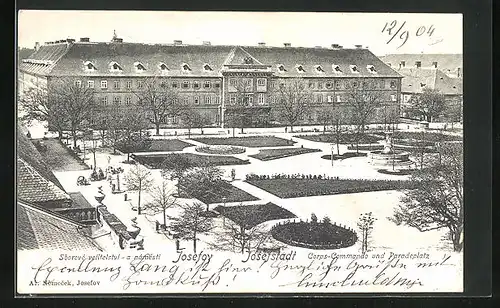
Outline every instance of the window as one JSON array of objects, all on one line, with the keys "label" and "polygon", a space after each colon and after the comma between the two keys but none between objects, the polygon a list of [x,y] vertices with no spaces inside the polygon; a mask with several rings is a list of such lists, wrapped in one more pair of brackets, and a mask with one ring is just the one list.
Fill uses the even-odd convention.
[{"label": "window", "polygon": [[184,97],[183,100],[184,104],[188,104],[189,102],[189,101],[188,97]]},{"label": "window", "polygon": [[208,94],[207,96],[204,96],[204,103],[206,104],[210,104],[211,102],[211,98]]},{"label": "window", "polygon": [[341,84],[339,80],[337,80],[333,83],[335,84],[335,89],[341,89]]},{"label": "window", "polygon": [[141,81],[137,81],[137,88],[142,89],[143,87],[143,82]]},{"label": "window", "polygon": [[323,95],[321,94],[317,94],[317,101],[318,103],[322,103],[323,99]]},{"label": "window", "polygon": [[166,88],[167,87],[167,83],[165,81],[161,81],[160,86],[162,88]]},{"label": "window", "polygon": [[200,85],[198,81],[194,81],[196,82],[193,82],[193,88],[195,89],[199,89],[200,87]]},{"label": "window", "polygon": [[80,88],[82,84],[80,80],[76,80],[75,82],[75,86],[79,88]]},{"label": "window", "polygon": [[131,89],[132,85],[132,81],[128,80],[127,82],[126,80],[126,87],[127,89]]},{"label": "window", "polygon": [[122,71],[122,69],[120,65],[116,62],[111,62],[110,65],[110,70],[113,71]]},{"label": "window", "polygon": [[219,104],[220,103],[219,96],[215,96],[214,99],[214,104]]},{"label": "window", "polygon": [[357,88],[358,86],[358,82],[357,81],[353,81],[352,86],[354,87],[352,88]]},{"label": "window", "polygon": [[125,100],[126,106],[129,106],[131,103],[131,97],[129,96],[127,96]]},{"label": "window", "polygon": [[297,71],[300,73],[305,73],[305,70],[302,65],[298,65],[297,67]]},{"label": "window", "polygon": [[383,89],[385,88],[385,80],[381,79],[383,80],[380,80],[380,88]]},{"label": "window", "polygon": [[337,102],[341,102],[341,96],[339,95],[337,95]]},{"label": "window", "polygon": [[327,97],[327,102],[329,103],[333,103],[333,96],[329,95]]},{"label": "window", "polygon": [[107,89],[107,81],[106,80],[102,80],[101,83],[101,89]]},{"label": "window", "polygon": [[103,106],[107,106],[107,97],[105,96],[101,98],[101,102]]},{"label": "window", "polygon": [[327,89],[331,89],[333,87],[333,83],[331,81],[327,81],[325,85]]},{"label": "window", "polygon": [[260,78],[258,79],[257,80],[257,85],[260,86],[265,86],[266,80],[267,79]]},{"label": "window", "polygon": [[251,105],[252,105],[253,101],[253,97],[252,96],[248,96],[247,99],[248,104]]},{"label": "window", "polygon": [[186,72],[192,71],[191,70],[191,69],[188,64],[183,64],[182,66],[182,70]]},{"label": "window", "polygon": [[318,89],[322,89],[323,87],[323,83],[322,82],[318,82],[318,86],[317,87]]},{"label": "window", "polygon": [[434,68],[437,68],[438,64],[438,62],[433,62],[432,64]]},{"label": "window", "polygon": [[96,68],[92,62],[88,61],[87,61],[85,62],[84,63],[85,69],[88,71],[95,71],[96,69]]},{"label": "window", "polygon": [[285,65],[279,64],[278,67],[278,71],[281,72],[286,72],[286,70],[284,66]]},{"label": "window", "polygon": [[162,63],[161,63],[159,67],[161,71],[168,71],[168,68],[166,64]]},{"label": "window", "polygon": [[114,89],[119,89],[120,87],[120,82],[118,81],[114,81]]},{"label": "window", "polygon": [[263,93],[259,93],[258,98],[258,103],[260,104],[264,104],[265,102],[265,97]]},{"label": "window", "polygon": [[342,71],[339,66],[340,65],[333,65],[333,71],[337,73],[341,73]]},{"label": "window", "polygon": [[135,62],[134,65],[135,66],[137,71],[144,71],[146,70],[145,66],[141,63],[139,62]]},{"label": "window", "polygon": [[94,81],[93,80],[89,80],[87,83],[87,87],[90,88],[94,88]]},{"label": "window", "polygon": [[236,97],[235,99],[234,95],[230,95],[230,104],[234,105],[236,102]]},{"label": "window", "polygon": [[217,81],[214,85],[215,88],[220,88],[220,83],[218,82]]},{"label": "window", "polygon": [[313,82],[309,82],[309,88],[312,89],[314,88],[314,83]]},{"label": "window", "polygon": [[396,101],[396,95],[391,95],[391,101]]},{"label": "window", "polygon": [[203,67],[204,71],[213,71],[213,69],[207,64],[206,63]]},{"label": "window", "polygon": [[350,65],[351,72],[355,73],[359,73],[359,71],[356,65]]},{"label": "window", "polygon": [[178,88],[178,82],[177,81],[173,81],[172,84],[172,88]]},{"label": "window", "polygon": [[401,61],[400,63],[400,67],[405,67],[405,61]]},{"label": "window", "polygon": [[210,88],[211,84],[210,81],[205,81],[204,84],[204,88]]},{"label": "window", "polygon": [[189,88],[189,81],[183,81],[182,88],[186,89]]},{"label": "window", "polygon": [[199,104],[199,98],[200,97],[196,96],[194,98],[194,104]]},{"label": "window", "polygon": [[391,88],[395,88],[396,86],[396,82],[394,81],[390,81],[390,86]]},{"label": "window", "polygon": [[421,61],[416,61],[415,64],[416,67],[419,68],[421,67]]},{"label": "window", "polygon": [[377,72],[374,66],[372,65],[367,65],[367,70],[371,73],[377,73]]},{"label": "window", "polygon": [[316,66],[316,71],[319,73],[324,73],[324,69],[319,65]]},{"label": "window", "polygon": [[233,87],[237,86],[236,85],[236,79],[232,78],[230,79],[229,80],[229,85]]},{"label": "window", "polygon": [[116,104],[120,103],[121,101],[121,97],[117,96],[116,95],[113,99],[113,103]]}]

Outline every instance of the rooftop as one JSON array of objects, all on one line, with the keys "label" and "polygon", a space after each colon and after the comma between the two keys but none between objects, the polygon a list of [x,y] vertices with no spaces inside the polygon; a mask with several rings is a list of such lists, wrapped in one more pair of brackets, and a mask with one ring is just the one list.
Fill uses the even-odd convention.
[{"label": "rooftop", "polygon": [[422,93],[423,89],[426,88],[435,89],[446,95],[462,95],[462,79],[451,78],[439,69],[431,68],[402,68],[396,71],[403,76],[401,90],[404,93]]}]

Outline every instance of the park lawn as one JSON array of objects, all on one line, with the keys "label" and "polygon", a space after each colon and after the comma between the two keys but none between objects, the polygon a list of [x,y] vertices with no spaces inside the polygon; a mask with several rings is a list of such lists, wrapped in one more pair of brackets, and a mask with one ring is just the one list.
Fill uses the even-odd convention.
[{"label": "park lawn", "polygon": [[302,148],[279,148],[277,149],[266,149],[260,150],[258,154],[250,155],[249,156],[260,160],[265,161],[283,158],[303,154],[317,152],[322,151],[318,149]]},{"label": "park lawn", "polygon": [[[44,151],[39,151],[43,159],[47,164],[52,171],[69,171],[86,170],[90,169],[87,165],[82,162],[74,152],[68,148],[58,139],[45,139],[41,140],[48,148]],[[87,153],[87,158],[91,157]]]},{"label": "park lawn", "polygon": [[[208,155],[200,155],[189,153],[179,153],[175,155],[185,156],[191,161],[193,165],[198,166],[202,165],[213,166],[238,165],[249,164],[251,163],[247,160],[243,160],[232,156]],[[167,156],[172,154],[154,154],[150,155],[134,155],[132,158],[136,161],[150,168],[155,169],[161,169],[164,161]]]},{"label": "park lawn", "polygon": [[293,198],[310,196],[329,195],[354,193],[387,190],[399,190],[412,188],[413,183],[406,181],[374,180],[348,179],[322,179],[281,178],[277,179],[250,179],[245,181],[281,198]]},{"label": "park lawn", "polygon": [[[135,150],[135,152],[158,152],[177,151],[181,151],[185,148],[193,145],[184,141],[176,139],[161,139],[157,140],[153,139],[148,142],[148,146]],[[127,153],[123,149],[117,148],[122,152]]]},{"label": "park lawn", "polygon": [[[298,135],[293,137],[295,137],[311,141],[327,143],[337,143],[336,136],[337,135],[329,133],[331,134],[307,135]],[[343,132],[339,137],[339,144],[347,144],[356,143],[356,134],[354,133]],[[384,139],[384,137],[378,135],[374,135],[365,133],[360,138],[359,143],[376,143],[380,140]]]},{"label": "park lawn", "polygon": [[217,138],[212,137],[198,138],[193,138],[193,140],[206,144],[211,145],[227,145],[247,147],[268,147],[291,146],[296,142],[289,140],[280,138],[272,136],[249,136],[247,137],[239,137]]},{"label": "park lawn", "polygon": [[[424,131],[424,133],[420,132],[402,131],[395,131],[393,135],[394,143],[398,143],[398,139],[410,139],[424,141],[428,142],[449,141],[463,141],[463,137],[461,136],[444,134],[436,132],[432,132]],[[383,136],[385,134],[382,132],[376,132],[375,135]]]},{"label": "park lawn", "polygon": [[224,201],[222,194],[206,194],[200,195],[202,194],[191,193],[191,196],[201,201],[206,204],[221,203],[225,202],[228,203],[234,202],[255,201],[260,199],[234,186],[228,182],[224,182],[223,189],[227,192],[224,193],[225,199]]},{"label": "park lawn", "polygon": [[[360,153],[352,152],[346,152],[340,155],[334,154],[333,156],[333,160],[341,160],[349,158],[358,157],[366,157],[367,155],[367,153],[359,152]],[[324,155],[320,157],[323,159],[330,160],[332,159],[332,155]]]},{"label": "park lawn", "polygon": [[245,205],[237,206],[219,206],[214,209],[216,211],[227,218],[246,229],[250,229],[262,223],[273,220],[296,218],[297,216],[289,211],[273,203],[270,202],[266,204]]}]

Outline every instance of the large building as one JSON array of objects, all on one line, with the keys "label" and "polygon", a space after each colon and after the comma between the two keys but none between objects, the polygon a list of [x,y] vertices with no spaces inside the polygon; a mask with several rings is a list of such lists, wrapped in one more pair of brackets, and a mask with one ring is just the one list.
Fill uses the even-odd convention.
[{"label": "large building", "polygon": [[463,54],[388,54],[379,58],[394,69],[423,68],[436,68],[440,70],[449,77],[454,78],[463,78]]},{"label": "large building", "polygon": [[[125,106],[136,103],[138,96],[133,94],[142,88],[147,77],[161,78],[163,86],[174,89],[182,101],[193,106],[214,125],[224,126],[226,116],[237,107],[246,111],[245,126],[260,126],[279,121],[276,111],[277,100],[272,99],[272,88],[280,85],[281,80],[292,78],[302,78],[311,92],[312,101],[310,112],[299,119],[300,124],[318,123],[320,116],[334,106],[342,108],[346,105],[348,93],[351,89],[369,84],[371,90],[380,93],[380,105],[372,121],[381,123],[389,110],[399,113],[399,108],[402,76],[383,62],[367,49],[360,46],[350,49],[334,44],[330,47],[302,48],[286,43],[281,47],[270,47],[261,42],[256,46],[215,46],[206,41],[201,45],[187,45],[178,40],[169,45],[128,43],[115,36],[111,42],[92,42],[86,37],[77,41],[70,39],[48,42],[41,46],[37,45],[33,54],[20,62],[19,87],[21,94],[24,88],[38,85],[47,86],[49,92],[56,79],[69,78],[77,85],[94,89],[96,100],[103,106]],[[178,119],[166,116],[161,120],[167,125],[178,125]],[[242,81],[247,87],[243,99],[239,98],[238,86]]]}]

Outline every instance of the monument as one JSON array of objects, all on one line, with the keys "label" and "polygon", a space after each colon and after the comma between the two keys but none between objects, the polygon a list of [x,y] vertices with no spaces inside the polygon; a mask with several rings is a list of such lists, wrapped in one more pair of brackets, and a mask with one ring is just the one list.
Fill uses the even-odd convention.
[{"label": "monument", "polygon": [[369,152],[368,157],[370,159],[370,163],[376,166],[392,166],[394,170],[395,168],[408,167],[412,165],[413,163],[409,158],[410,153],[405,151],[395,150],[393,144],[392,132],[388,131],[386,133],[385,131],[384,149]]}]

